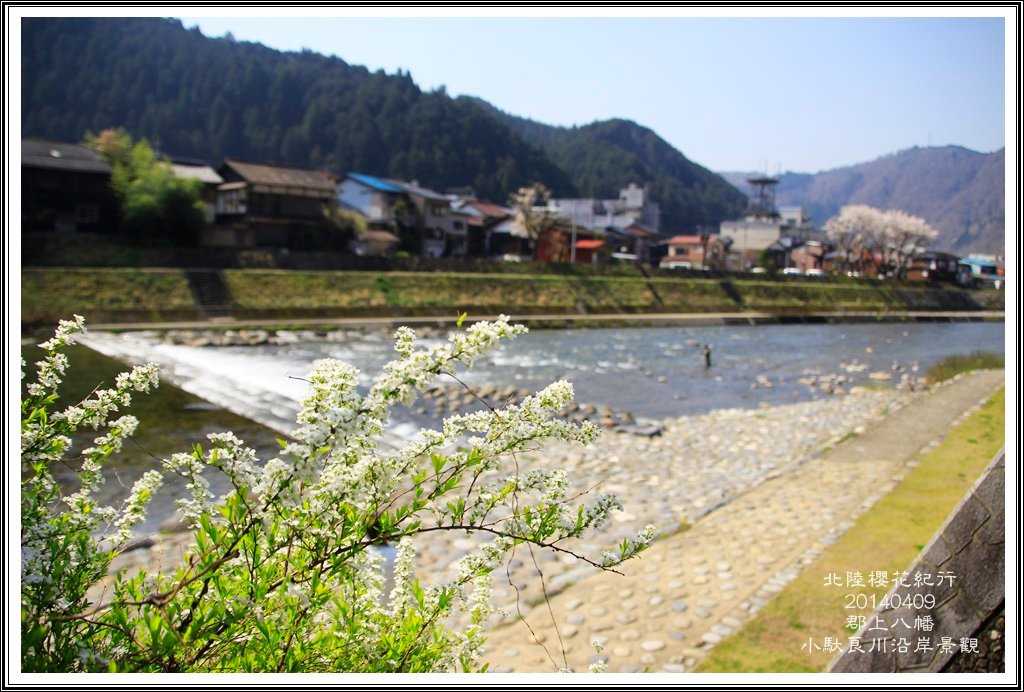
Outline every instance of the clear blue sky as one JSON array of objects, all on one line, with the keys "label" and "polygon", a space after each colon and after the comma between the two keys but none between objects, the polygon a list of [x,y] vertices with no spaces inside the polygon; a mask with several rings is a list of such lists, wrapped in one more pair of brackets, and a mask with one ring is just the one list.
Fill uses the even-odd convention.
[{"label": "clear blue sky", "polygon": [[713,170],[777,169],[812,172],[865,161],[912,146],[956,144],[987,153],[1004,146],[1004,39],[1002,18],[657,18],[263,18],[182,17],[183,23],[213,37],[230,31],[237,40],[255,41],[282,50],[312,49],[373,70],[409,70],[420,87],[429,90],[444,84],[450,95],[474,94],[508,112],[552,124],[573,125],[614,117],[628,118],[651,128],[691,159]]}]

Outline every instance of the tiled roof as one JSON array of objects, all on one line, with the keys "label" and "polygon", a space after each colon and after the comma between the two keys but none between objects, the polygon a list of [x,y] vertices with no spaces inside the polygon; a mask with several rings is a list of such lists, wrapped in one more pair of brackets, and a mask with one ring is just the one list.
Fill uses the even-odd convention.
[{"label": "tiled roof", "polygon": [[327,191],[334,191],[335,187],[334,176],[327,172],[266,164],[245,162],[229,159],[225,159],[225,165],[230,167],[249,183],[280,186],[299,187]]},{"label": "tiled roof", "polygon": [[655,237],[659,235],[656,231],[640,223],[633,223],[624,230],[631,235],[641,237]]},{"label": "tiled roof", "polygon": [[180,178],[188,178],[197,179],[206,184],[219,184],[224,182],[222,178],[209,166],[204,164],[200,165],[185,164],[179,163],[172,163],[171,168],[175,175]]},{"label": "tiled roof", "polygon": [[420,186],[416,183],[392,179],[382,179],[386,182],[409,194],[412,194],[429,200],[449,202],[450,200],[444,195]]},{"label": "tiled roof", "polygon": [[22,167],[75,171],[88,173],[111,174],[111,167],[92,150],[82,145],[46,141],[22,140]]},{"label": "tiled roof", "polygon": [[384,230],[368,230],[360,235],[360,239],[369,241],[370,240],[381,242],[397,243],[400,240],[393,234]]},{"label": "tiled roof", "polygon": [[694,235],[679,235],[669,238],[667,242],[669,245],[675,244],[700,244],[701,240],[700,236]]},{"label": "tiled roof", "polygon": [[584,239],[576,241],[576,247],[579,249],[595,249],[605,245],[605,243],[603,240],[595,239]]},{"label": "tiled roof", "polygon": [[467,203],[468,206],[472,206],[486,216],[496,218],[503,218],[511,215],[511,211],[494,203],[483,201],[472,201]]}]

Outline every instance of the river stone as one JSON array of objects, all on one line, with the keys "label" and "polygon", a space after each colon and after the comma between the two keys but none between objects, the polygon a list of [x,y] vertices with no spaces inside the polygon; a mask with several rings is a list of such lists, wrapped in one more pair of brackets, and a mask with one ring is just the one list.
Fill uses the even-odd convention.
[{"label": "river stone", "polygon": [[648,640],[641,643],[640,646],[643,651],[650,652],[654,652],[662,650],[666,646],[664,642],[659,640]]}]

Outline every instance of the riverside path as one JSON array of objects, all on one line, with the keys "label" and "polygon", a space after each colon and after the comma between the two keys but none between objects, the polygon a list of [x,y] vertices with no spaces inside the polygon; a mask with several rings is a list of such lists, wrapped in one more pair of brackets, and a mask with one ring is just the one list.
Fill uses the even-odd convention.
[{"label": "riverside path", "polygon": [[[598,657],[606,661],[608,672],[684,672],[693,669],[713,646],[738,629],[807,565],[851,526],[856,518],[897,485],[917,455],[935,446],[956,421],[989,398],[1005,380],[1003,370],[972,373],[942,384],[889,415],[860,435],[759,485],[696,522],[690,530],[661,539],[639,559],[622,566],[624,574],[596,573],[550,598],[550,613],[544,605],[533,608],[526,618],[498,627],[489,633],[486,657],[492,672],[553,672],[563,666],[582,672]],[[596,639],[603,649],[598,655],[590,642]]]}]

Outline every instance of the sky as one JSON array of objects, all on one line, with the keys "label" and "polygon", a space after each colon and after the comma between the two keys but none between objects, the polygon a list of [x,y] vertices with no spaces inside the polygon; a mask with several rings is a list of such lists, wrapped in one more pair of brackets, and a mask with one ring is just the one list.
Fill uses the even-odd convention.
[{"label": "sky", "polygon": [[197,26],[207,36],[222,36],[229,31],[238,41],[253,41],[282,50],[308,49],[391,74],[405,69],[425,91],[444,86],[450,95],[475,95],[510,113],[555,125],[571,126],[614,117],[633,120],[652,129],[689,158],[715,171],[815,172],[866,161],[914,146],[955,144],[987,153],[1005,145],[1005,94],[1004,20],[1000,17],[839,18],[581,17],[303,17],[211,16],[223,12],[210,8],[206,17],[179,17],[187,27]]}]

